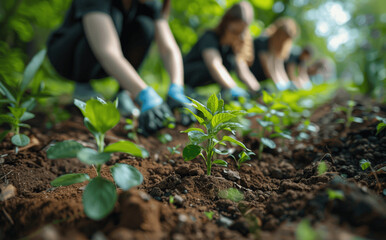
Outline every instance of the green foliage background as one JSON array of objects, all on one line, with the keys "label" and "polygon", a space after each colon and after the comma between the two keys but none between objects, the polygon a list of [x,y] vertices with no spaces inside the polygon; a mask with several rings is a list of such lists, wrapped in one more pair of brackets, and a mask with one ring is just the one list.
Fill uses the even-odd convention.
[{"label": "green foliage background", "polygon": [[[262,30],[280,16],[290,16],[296,19],[301,29],[301,35],[296,41],[296,45],[302,46],[311,43],[317,51],[316,57],[325,56],[335,60],[337,71],[339,78],[351,81],[364,92],[383,99],[386,82],[385,56],[386,44],[385,38],[386,24],[386,6],[383,1],[373,0],[249,0],[254,7],[255,13],[255,20],[250,28],[253,36],[258,36]],[[45,47],[45,42],[50,32],[58,26],[62,21],[66,11],[71,3],[71,0],[1,0],[0,5],[0,80],[10,83],[20,81],[22,72],[26,64],[38,50]],[[192,46],[206,29],[214,27],[218,22],[226,9],[239,0],[172,0],[172,9],[169,21],[172,30],[183,54],[187,53]],[[145,81],[151,85],[163,95],[167,89],[169,80],[155,46],[154,46],[141,70],[141,74]],[[350,19],[341,26],[330,24],[328,34],[323,36],[316,34],[317,22],[312,16],[320,14],[331,3],[339,4],[343,10],[349,13]],[[39,86],[38,82],[43,81],[55,95],[73,91],[73,84],[57,76],[47,61],[42,70],[37,74],[33,88]],[[349,29],[350,33],[355,32],[339,49],[333,51],[327,47],[331,36],[341,31],[341,27]]]}]

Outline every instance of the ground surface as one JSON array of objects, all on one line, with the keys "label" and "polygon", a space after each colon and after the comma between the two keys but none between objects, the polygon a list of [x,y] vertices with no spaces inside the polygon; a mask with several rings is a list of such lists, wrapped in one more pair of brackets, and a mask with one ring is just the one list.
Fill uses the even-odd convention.
[{"label": "ground surface", "polygon": [[[138,143],[149,151],[150,157],[146,159],[135,158],[125,154],[115,154],[108,165],[121,162],[135,166],[144,175],[144,183],[137,188],[126,192],[120,192],[119,200],[112,214],[102,221],[93,221],[84,216],[81,199],[84,183],[66,187],[52,188],[49,183],[58,176],[66,173],[85,172],[94,177],[95,171],[74,159],[60,160],[50,160],[46,158],[46,149],[54,142],[70,139],[75,139],[86,145],[94,145],[92,136],[84,126],[79,111],[74,108],[73,118],[56,125],[51,129],[46,129],[43,115],[31,122],[32,128],[28,133],[34,144],[14,155],[8,138],[0,144],[0,180],[3,195],[10,184],[16,188],[16,196],[0,202],[0,239],[14,239],[25,237],[32,239],[205,239],[296,239],[295,233],[299,223],[307,218],[321,239],[352,239],[356,236],[372,239],[385,239],[386,231],[385,172],[381,169],[386,166],[386,132],[376,136],[376,115],[386,117],[386,106],[381,106],[362,98],[354,111],[354,116],[365,118],[365,122],[361,124],[353,123],[348,130],[335,121],[344,115],[332,111],[333,105],[348,100],[339,95],[330,102],[316,109],[311,118],[312,122],[318,125],[320,130],[308,140],[277,142],[282,148],[278,150],[264,152],[262,160],[254,158],[238,170],[231,158],[224,158],[229,164],[228,168],[214,167],[212,176],[206,176],[204,167],[201,161],[184,162],[180,154],[171,155],[166,147],[187,144],[187,135],[179,133],[184,127],[162,130],[174,136],[169,144],[163,144],[155,137],[139,138]],[[233,187],[244,193],[244,198],[239,204],[219,197],[219,191]],[[106,142],[110,143],[127,137],[122,123],[107,134]],[[381,187],[377,187],[374,175],[360,169],[359,161],[364,158],[368,159],[377,172]],[[251,136],[241,140],[252,150],[257,151],[259,142]],[[344,192],[344,198],[332,200],[327,195],[328,188]],[[326,173],[319,175],[317,170],[319,161],[324,159],[328,168]],[[109,177],[109,166],[102,168],[103,176]],[[209,220],[203,212],[214,212],[213,219]],[[170,196],[174,196],[174,204],[169,203]]]}]

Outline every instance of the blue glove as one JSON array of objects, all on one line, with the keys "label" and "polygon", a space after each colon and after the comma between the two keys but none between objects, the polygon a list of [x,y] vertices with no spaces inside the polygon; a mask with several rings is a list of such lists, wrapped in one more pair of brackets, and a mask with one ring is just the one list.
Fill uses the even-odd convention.
[{"label": "blue glove", "polygon": [[291,87],[291,82],[289,81],[285,82],[279,81],[281,82],[276,83],[276,86],[279,91],[283,91]]},{"label": "blue glove", "polygon": [[141,91],[136,98],[136,102],[138,102],[141,106],[141,112],[143,113],[157,106],[162,104],[163,102],[162,98],[157,94],[153,88],[149,87],[147,87],[147,88]]},{"label": "blue glove", "polygon": [[306,90],[309,90],[313,87],[311,82],[309,81],[302,87]]},{"label": "blue glove", "polygon": [[161,97],[155,92],[153,88],[149,87],[141,91],[136,98],[136,102],[138,102],[141,106],[141,112],[139,118],[139,132],[144,135],[147,136],[152,133],[153,133],[162,128],[165,127],[165,120],[172,118],[172,113],[167,105],[163,101]]},{"label": "blue glove", "polygon": [[249,95],[247,91],[237,86],[232,88],[231,87],[230,91],[232,99],[237,99],[238,97],[242,97],[249,98]]},{"label": "blue glove", "polygon": [[188,105],[188,104],[192,102],[185,96],[183,86],[179,85],[173,83],[173,84],[170,85],[168,93],[167,103],[170,108],[170,109],[175,110],[173,109],[178,109],[180,113],[179,120],[180,123],[185,126],[190,125],[193,121],[194,123],[195,119],[194,116],[185,110],[184,108],[188,108],[193,112],[195,113],[196,111],[194,108]]}]

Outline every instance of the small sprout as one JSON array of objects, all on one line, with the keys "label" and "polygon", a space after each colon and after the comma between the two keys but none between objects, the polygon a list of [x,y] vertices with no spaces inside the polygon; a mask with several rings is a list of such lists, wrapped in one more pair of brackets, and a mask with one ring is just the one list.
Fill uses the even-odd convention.
[{"label": "small sprout", "polygon": [[170,195],[169,198],[169,203],[172,204],[174,203],[174,196]]},{"label": "small sprout", "polygon": [[376,135],[380,134],[380,133],[386,129],[386,118],[382,118],[378,116],[375,118],[379,121],[382,121],[377,125],[376,129],[377,129]]},{"label": "small sprout", "polygon": [[317,172],[318,170],[318,175],[321,175],[325,173],[326,171],[327,173],[328,168],[326,163],[324,162],[326,161],[320,161],[318,165]]},{"label": "small sprout", "polygon": [[228,188],[230,189],[222,190],[219,193],[219,197],[221,198],[228,199],[234,202],[238,202],[244,199],[244,195],[238,190],[234,188]]},{"label": "small sprout", "polygon": [[377,171],[376,172],[372,166],[371,167],[371,162],[365,159],[361,159],[359,162],[359,164],[362,170],[366,170],[366,169],[370,168],[371,172],[374,176],[376,180],[377,184],[378,191],[379,190],[381,190],[381,184],[378,178]]},{"label": "small sprout", "polygon": [[204,212],[205,216],[210,220],[214,219],[213,218],[214,212],[210,211],[208,212]]},{"label": "small sprout", "polygon": [[157,136],[158,140],[162,143],[165,144],[173,140],[173,138],[170,134],[166,133],[164,134],[158,133]]},{"label": "small sprout", "polygon": [[327,193],[329,198],[329,200],[336,200],[334,199],[343,200],[344,198],[344,193],[340,190],[327,189]]},{"label": "small sprout", "polygon": [[365,159],[361,159],[359,163],[362,170],[366,170],[366,169],[371,167],[371,162]]},{"label": "small sprout", "polygon": [[218,137],[219,133],[227,131],[234,135],[235,135],[235,129],[242,127],[237,121],[238,116],[244,115],[244,111],[234,110],[230,110],[226,111],[224,108],[224,101],[220,98],[219,100],[216,95],[212,94],[208,100],[206,106],[193,99],[190,99],[192,102],[191,106],[197,109],[201,114],[197,115],[187,108],[186,108],[197,120],[199,124],[203,126],[205,130],[201,128],[190,128],[181,132],[187,133],[190,141],[183,150],[183,156],[185,161],[190,161],[194,159],[199,155],[201,156],[207,169],[207,175],[211,175],[212,164],[215,164],[223,166],[227,166],[227,163],[223,160],[216,158],[216,155],[222,152],[215,146],[220,145],[226,146],[226,142],[237,145],[248,151],[250,151],[243,143],[230,136],[225,135],[221,138]]},{"label": "small sprout", "polygon": [[238,158],[239,156],[238,161],[232,154],[231,156],[235,161],[238,169],[240,169],[241,165],[242,165],[247,161],[251,160],[251,155],[255,155],[254,153],[250,151],[251,152],[241,151],[243,152],[239,153]]},{"label": "small sprout", "polygon": [[182,153],[178,150],[180,148],[181,144],[176,145],[178,146],[171,147],[167,147],[167,148],[170,153],[170,155],[178,154]]}]

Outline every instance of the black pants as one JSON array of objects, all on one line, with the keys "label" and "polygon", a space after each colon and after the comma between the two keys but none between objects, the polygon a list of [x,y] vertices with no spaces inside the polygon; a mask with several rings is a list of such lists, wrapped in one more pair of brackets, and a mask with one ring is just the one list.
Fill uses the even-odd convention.
[{"label": "black pants", "polygon": [[[86,37],[79,39],[73,49],[68,49],[68,40],[71,36],[64,35],[62,39],[58,39],[49,47],[48,56],[52,64],[59,74],[69,79],[79,82],[87,82],[94,79],[104,78],[108,76],[96,58],[90,47]],[[120,35],[120,40],[123,53],[125,57],[132,65],[135,69],[139,69],[148,52],[155,35],[154,21],[150,18],[146,16],[138,16],[138,17],[125,26],[122,27],[122,32]],[[68,57],[69,53],[73,56]]]},{"label": "black pants", "polygon": [[204,62],[196,61],[198,62],[184,63],[184,76],[185,86],[189,86],[190,88],[194,88],[202,86],[205,86],[216,82],[212,77],[205,63]]}]

